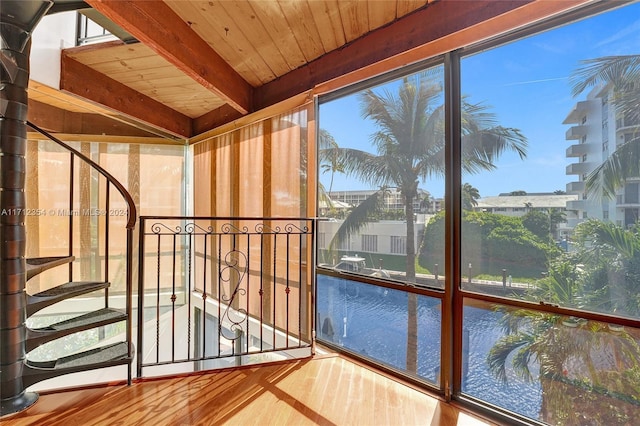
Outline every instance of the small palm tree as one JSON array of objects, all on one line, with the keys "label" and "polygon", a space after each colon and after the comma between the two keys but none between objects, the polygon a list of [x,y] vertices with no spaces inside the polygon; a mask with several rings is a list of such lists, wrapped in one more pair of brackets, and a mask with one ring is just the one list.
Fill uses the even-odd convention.
[{"label": "small palm tree", "polygon": [[462,195],[461,193],[462,201],[462,208],[465,210],[471,210],[478,205],[478,200],[480,196],[479,190],[468,183],[464,183],[462,187]]},{"label": "small palm tree", "polygon": [[552,208],[547,210],[548,218],[549,216],[550,230],[551,235],[554,239],[557,236],[558,224],[566,222],[566,213],[558,209]]},{"label": "small palm tree", "polygon": [[[539,378],[543,388],[542,413],[545,421],[571,416],[573,401],[566,391],[581,385],[636,399],[640,380],[634,372],[638,369],[640,348],[632,335],[624,330],[612,330],[604,323],[564,317],[560,315],[524,309],[503,309],[502,325],[506,334],[496,342],[488,354],[487,363],[495,376],[505,382],[508,378],[507,367],[510,363],[516,376],[528,381],[535,379],[530,367],[536,362],[539,368]],[[577,252],[564,254],[550,263],[548,276],[540,280],[524,296],[525,300],[581,309],[587,308],[636,316],[640,314],[640,235],[637,229],[628,230],[616,225],[591,219],[576,228]],[[609,419],[601,423],[626,422],[624,417]],[[607,403],[586,395],[585,399],[593,399],[592,404]],[[609,356],[609,362],[603,362],[604,356]],[[562,424],[575,424],[569,419]]]},{"label": "small palm tree", "polygon": [[[580,250],[581,260],[584,264],[593,265],[592,270],[598,270],[599,274],[591,274],[595,282],[591,283],[589,291],[587,295],[590,307],[599,310],[605,310],[611,313],[640,317],[640,230],[637,226],[630,229],[625,229],[614,224],[595,220],[590,220],[576,227],[575,236]],[[605,280],[599,277],[604,274]]]},{"label": "small palm tree", "polygon": [[[444,106],[442,102],[442,86],[439,75],[434,70],[423,74],[404,78],[396,93],[389,91],[378,93],[370,89],[361,93],[360,98],[363,118],[374,120],[379,129],[371,135],[371,141],[376,150],[376,154],[349,148],[328,148],[320,153],[321,160],[335,158],[344,166],[344,172],[380,190],[350,214],[338,231],[334,240],[342,238],[365,225],[372,209],[380,205],[379,201],[385,188],[397,187],[403,197],[406,223],[406,281],[415,282],[415,260],[414,201],[418,194],[418,183],[434,176],[444,177],[445,166]],[[514,151],[522,158],[526,157],[527,140],[518,130],[497,125],[493,116],[484,105],[467,103],[463,98],[462,107],[462,169],[468,173],[495,169],[494,160],[505,151]],[[408,372],[417,372],[417,296],[413,293],[408,293],[407,357],[406,363]]]}]

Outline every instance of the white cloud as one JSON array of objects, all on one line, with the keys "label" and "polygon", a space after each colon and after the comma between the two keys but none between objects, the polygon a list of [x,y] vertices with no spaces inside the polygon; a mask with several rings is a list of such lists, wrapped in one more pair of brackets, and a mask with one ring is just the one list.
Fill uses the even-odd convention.
[{"label": "white cloud", "polygon": [[636,35],[640,28],[640,20],[636,20],[633,24],[621,30],[609,37],[602,40],[594,46],[597,47],[601,47],[605,45],[613,43],[622,39],[630,35]]}]

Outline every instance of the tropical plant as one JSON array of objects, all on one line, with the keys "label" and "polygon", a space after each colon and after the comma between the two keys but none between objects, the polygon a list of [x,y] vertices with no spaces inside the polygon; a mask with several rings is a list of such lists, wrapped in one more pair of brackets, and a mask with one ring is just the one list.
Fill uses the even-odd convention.
[{"label": "tropical plant", "polygon": [[[415,282],[415,261],[414,200],[418,194],[418,183],[434,176],[445,176],[445,145],[444,112],[440,71],[432,71],[404,78],[400,84],[396,93],[386,90],[380,93],[369,88],[360,94],[362,118],[371,119],[379,129],[370,137],[376,153],[349,148],[328,148],[320,153],[321,159],[336,158],[344,167],[345,173],[377,188],[397,187],[403,198],[405,209],[406,231],[406,281]],[[518,130],[497,125],[493,114],[489,113],[485,105],[468,103],[465,97],[462,101],[462,155],[461,162],[464,173],[495,169],[494,160],[505,151],[514,151],[522,158],[526,157],[527,140]],[[408,310],[407,370],[414,373],[417,369],[417,299],[415,293],[409,293]],[[345,220],[335,238],[343,238],[366,224],[369,216],[365,206],[355,209]],[[378,202],[370,202],[369,206],[378,206]],[[379,199],[380,191],[371,196]]]},{"label": "tropical plant", "polygon": [[589,265],[587,287],[585,294],[590,308],[611,313],[640,317],[640,229],[636,226],[630,229],[625,229],[614,224],[595,220],[590,220],[579,225],[574,232],[580,255],[580,261],[584,264]]},{"label": "tropical plant", "polygon": [[[617,116],[624,117],[625,123],[632,123],[636,125],[640,123],[640,55],[620,55],[584,60],[581,67],[576,70],[571,76],[573,96],[577,96],[589,87],[602,83],[611,85],[613,89],[613,95],[610,99],[616,110]],[[616,190],[622,187],[627,179],[640,176],[640,136],[635,131],[631,137],[627,138],[622,144],[618,145],[613,153],[586,178],[586,189],[589,194],[610,198],[615,198]]]},{"label": "tropical plant", "polygon": [[551,236],[555,238],[557,233],[558,228],[558,224],[566,222],[566,213],[559,209],[552,208],[547,210],[547,214],[549,218]]},{"label": "tropical plant", "polygon": [[[525,309],[500,309],[503,313],[501,320],[505,335],[496,342],[488,354],[487,362],[494,375],[501,380],[507,380],[509,363],[513,369],[513,374],[525,380],[534,380],[532,366],[537,364],[539,379],[543,387],[542,420],[574,425],[581,424],[570,417],[577,403],[592,407],[603,404],[620,406],[628,401],[635,410],[639,402],[637,390],[640,386],[639,365],[640,348],[632,333],[600,322]],[[576,251],[557,256],[550,262],[548,274],[524,295],[524,299],[533,302],[580,309],[587,308],[607,313],[640,316],[640,233],[638,228],[626,229],[616,225],[595,220],[590,220],[576,227],[575,235]],[[629,423],[628,409],[614,410],[615,415],[608,415],[613,411],[592,409],[594,417],[599,416],[602,424]]]},{"label": "tropical plant", "polygon": [[[344,166],[335,155],[328,157],[323,157],[323,161],[321,162],[320,167],[323,173],[331,172],[330,184],[328,190],[329,195],[332,191],[335,173],[344,173]],[[338,145],[333,136],[327,131],[323,129],[320,129],[318,138],[320,149],[324,150],[328,148],[336,148]]]},{"label": "tropical plant", "polygon": [[[547,259],[556,247],[543,242],[524,226],[520,217],[513,217],[485,212],[463,211],[462,222],[462,232],[465,242],[462,248],[462,265],[472,263],[475,274],[481,275],[500,276],[502,269],[506,269],[509,275],[516,277],[534,279],[539,278],[540,272],[546,269]],[[426,269],[431,269],[435,263],[440,265],[444,264],[445,244],[444,237],[445,217],[442,212],[431,219],[425,228],[424,235],[419,255],[419,264]]]},{"label": "tropical plant", "polygon": [[[585,404],[599,421],[591,424],[627,424],[632,419],[624,412],[611,415],[610,405],[619,405],[624,401],[631,401],[631,412],[636,411],[638,402],[637,390],[640,385],[640,379],[637,375],[639,346],[631,334],[625,331],[612,331],[606,324],[590,321],[583,321],[548,313],[522,309],[503,309],[502,324],[505,334],[492,347],[487,358],[489,368],[498,379],[507,382],[512,374],[524,381],[540,380],[543,390],[541,413],[543,421],[556,424],[583,425],[583,419],[571,415],[577,411],[576,404]],[[550,277],[545,291],[553,292],[559,290],[555,300],[567,299],[574,291]],[[607,408],[602,410],[593,408],[602,405]],[[511,374],[507,367],[510,363],[512,367]]]},{"label": "tropical plant", "polygon": [[462,200],[462,208],[465,210],[471,210],[478,205],[478,200],[480,196],[479,190],[468,183],[464,183],[462,187],[462,192],[461,196]]},{"label": "tropical plant", "polygon": [[525,227],[526,228],[543,241],[547,241],[549,237],[550,233],[550,220],[548,215],[541,211],[534,210],[532,211],[528,211],[522,218],[522,222]]}]

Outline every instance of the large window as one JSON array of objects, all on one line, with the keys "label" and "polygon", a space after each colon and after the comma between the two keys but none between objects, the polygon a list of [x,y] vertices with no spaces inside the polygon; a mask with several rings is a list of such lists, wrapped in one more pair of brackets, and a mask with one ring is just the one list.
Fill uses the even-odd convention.
[{"label": "large window", "polygon": [[[441,216],[438,211],[444,196],[444,77],[442,65],[436,65],[402,77],[320,104],[319,158],[320,164],[320,215],[330,220],[321,222],[320,231],[326,234],[324,244],[319,247],[319,262],[323,268],[331,269],[345,257],[362,254],[367,265],[362,274],[373,274],[375,269],[384,269],[384,274],[400,281],[427,283],[434,278],[433,265],[423,260],[424,254],[421,244],[426,225]],[[438,258],[442,258],[443,248],[442,243],[436,249]],[[443,239],[445,228],[440,228],[440,243]]]},{"label": "large window", "polygon": [[[637,78],[640,66],[636,27],[640,17],[640,4],[630,4],[585,18],[583,12],[445,55],[443,62],[409,70],[404,75],[322,98],[319,113],[319,214],[328,219],[319,226],[325,238],[318,247],[320,339],[439,387],[443,392],[469,404],[477,404],[516,418],[555,424],[629,424],[640,416],[640,238],[638,193],[640,145]],[[433,350],[422,336],[439,336],[439,364],[422,367],[423,352]],[[361,336],[372,342],[396,340],[407,360],[398,360],[398,353],[366,345]],[[369,252],[373,235],[377,235],[377,254]],[[391,289],[397,302],[392,309],[386,298]],[[359,324],[357,339],[350,331],[350,324]],[[396,312],[385,320],[380,312]],[[444,187],[454,191],[445,198]]]},{"label": "large window", "polygon": [[[640,139],[633,137],[610,152],[602,150],[602,140],[620,140],[619,130],[605,124],[615,122],[615,117],[637,114],[638,93],[628,82],[636,79],[640,53],[634,28],[640,16],[640,5],[636,4],[494,47],[462,50],[460,65],[462,139],[461,153],[472,151],[475,141],[466,135],[468,104],[493,107],[496,129],[506,132],[497,143],[518,141],[520,150],[507,150],[489,166],[468,170],[462,160],[461,264],[460,283],[466,294],[463,311],[463,345],[466,349],[461,386],[462,394],[530,418],[553,424],[627,424],[640,414],[639,386],[640,336],[635,329],[621,326],[623,317],[640,319],[640,245],[636,215],[628,213],[638,207],[638,158]],[[465,186],[478,194],[477,204],[465,204]],[[513,214],[489,209],[497,205],[508,208]]]},{"label": "large window", "polygon": [[[319,222],[319,231],[325,237],[318,245],[318,262],[322,275],[318,276],[317,320],[320,339],[327,344],[353,352],[371,361],[431,386],[440,387],[442,292],[433,289],[439,286],[437,264],[423,262],[423,237],[426,224],[438,219],[444,196],[445,139],[444,134],[444,69],[441,63],[404,75],[321,103],[319,114],[319,214],[327,220]],[[439,260],[443,258],[444,228],[440,227],[440,243],[436,248]],[[406,290],[405,283],[418,284],[411,292]]]}]

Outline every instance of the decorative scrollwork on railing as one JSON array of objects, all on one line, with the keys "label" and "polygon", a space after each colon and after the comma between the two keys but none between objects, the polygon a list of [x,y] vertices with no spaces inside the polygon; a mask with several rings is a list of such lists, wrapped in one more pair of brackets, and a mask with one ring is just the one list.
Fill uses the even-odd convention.
[{"label": "decorative scrollwork on railing", "polygon": [[[241,337],[244,332],[242,324],[248,317],[248,313],[246,309],[242,308],[234,309],[232,307],[235,301],[241,296],[246,294],[246,289],[242,288],[241,285],[247,272],[248,262],[245,254],[237,250],[231,250],[225,255],[224,262],[224,266],[219,273],[219,278],[221,282],[229,283],[231,292],[229,296],[221,293],[221,301],[225,302],[227,306],[219,321],[219,330],[220,336],[233,341]],[[229,329],[233,332],[233,336],[229,336],[225,335],[223,324],[226,320],[230,324]],[[234,314],[232,319],[232,310]]]},{"label": "decorative scrollwork on railing", "polygon": [[178,234],[182,231],[180,226],[176,226],[175,229],[173,229],[162,223],[157,222],[152,225],[151,226],[151,230],[153,234],[160,235],[164,235],[167,230],[171,235]]},{"label": "decorative scrollwork on railing", "polygon": [[193,222],[192,222],[185,224],[185,232],[190,235],[195,235],[212,234],[214,233],[214,229],[212,226],[208,226],[206,229],[200,226]]},{"label": "decorative scrollwork on railing", "polygon": [[285,231],[288,233],[303,234],[307,234],[309,231],[308,226],[305,225],[301,227],[295,225],[295,224],[291,223],[287,223],[285,226]]},{"label": "decorative scrollwork on railing", "polygon": [[264,223],[259,223],[255,225],[255,229],[258,234],[277,234],[281,232],[281,230],[280,226],[271,227],[268,225]]},{"label": "decorative scrollwork on railing", "polygon": [[245,225],[241,228],[239,228],[234,225],[230,223],[226,223],[221,226],[221,232],[225,234],[244,234],[248,233],[248,229]]}]

